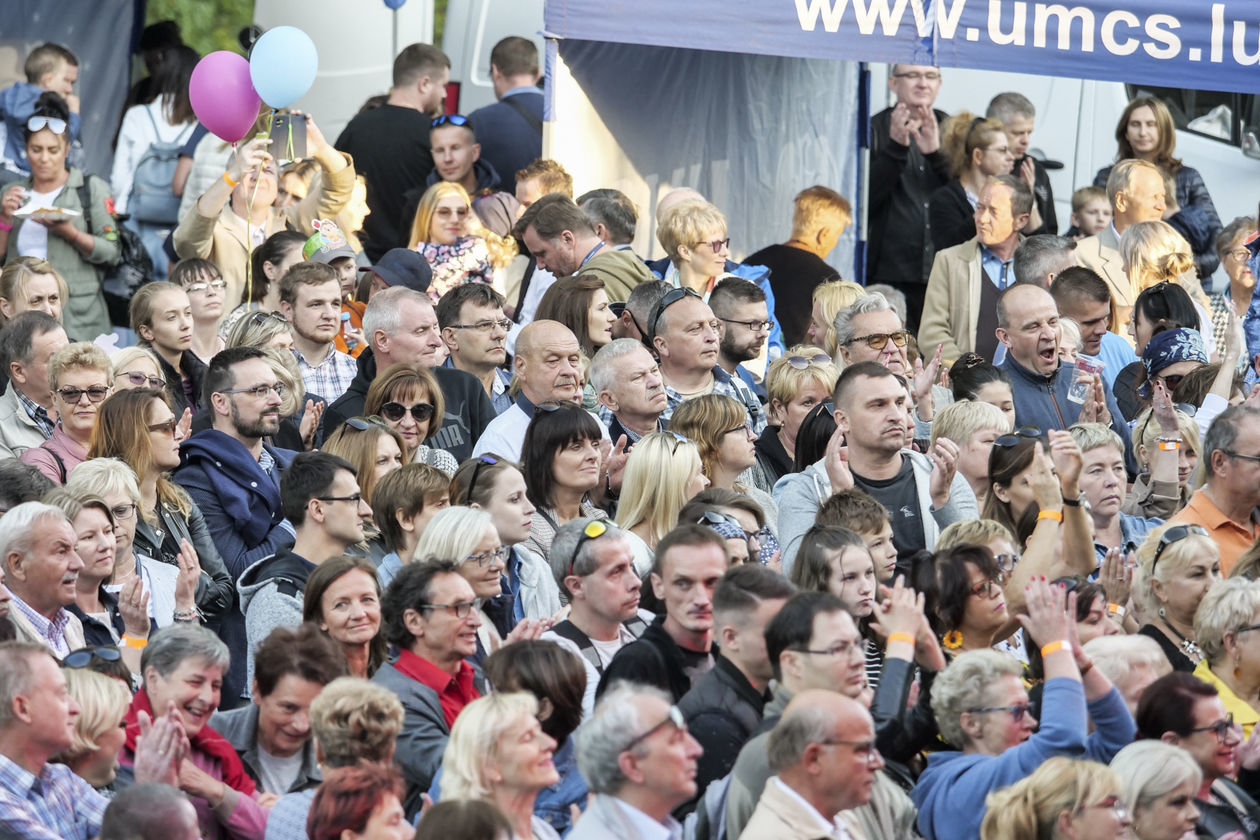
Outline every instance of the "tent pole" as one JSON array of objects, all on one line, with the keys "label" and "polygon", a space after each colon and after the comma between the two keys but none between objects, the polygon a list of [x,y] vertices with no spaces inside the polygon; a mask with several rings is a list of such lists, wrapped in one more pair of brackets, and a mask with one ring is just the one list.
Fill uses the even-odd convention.
[{"label": "tent pole", "polygon": [[857,135],[857,190],[853,217],[857,226],[854,254],[854,278],[862,285],[866,285],[866,267],[867,239],[869,228],[867,214],[869,191],[870,144],[870,70],[867,62],[859,62],[858,92]]}]

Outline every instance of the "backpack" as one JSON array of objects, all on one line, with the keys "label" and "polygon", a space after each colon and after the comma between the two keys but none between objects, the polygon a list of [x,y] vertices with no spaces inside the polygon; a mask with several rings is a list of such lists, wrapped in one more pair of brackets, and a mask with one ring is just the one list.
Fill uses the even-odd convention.
[{"label": "backpack", "polygon": [[[153,263],[136,232],[120,224],[116,224],[115,230],[121,253],[119,262],[115,265],[98,267],[103,293],[111,321],[115,326],[129,326],[129,301],[140,287],[153,279]],[[85,177],[85,183],[76,190],[83,211],[85,223],[90,233],[93,229],[90,191]]]},{"label": "backpack", "polygon": [[[152,142],[141,157],[134,175],[132,188],[128,202],[129,215],[138,222],[174,226],[179,222],[179,209],[181,198],[173,194],[171,187],[180,151],[194,125],[189,123],[174,142],[164,142],[157,140]],[[152,112],[152,106],[146,106],[144,110],[153,127],[155,137],[160,137],[157,124]]]}]

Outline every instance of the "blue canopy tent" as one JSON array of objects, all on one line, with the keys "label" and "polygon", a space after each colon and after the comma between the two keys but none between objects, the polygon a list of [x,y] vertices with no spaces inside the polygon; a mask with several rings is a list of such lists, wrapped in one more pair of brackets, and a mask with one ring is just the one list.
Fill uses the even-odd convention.
[{"label": "blue canopy tent", "polygon": [[[562,146],[572,134],[584,135],[592,122],[583,95],[624,156],[611,176],[633,170],[648,188],[650,210],[663,184],[695,187],[731,213],[732,246],[738,256],[767,242],[785,239],[792,194],[811,183],[824,183],[857,200],[854,217],[861,219],[859,152],[865,145],[867,85],[856,61],[882,61],[1020,72],[1251,93],[1260,81],[1260,25],[1252,3],[1167,0],[1156,13],[1136,13],[1111,0],[1079,0],[1072,4],[1021,0],[547,0],[545,11],[548,57],[550,139]],[[831,261],[840,268],[860,264],[861,251],[843,241]],[[651,240],[641,221],[640,249]]]}]

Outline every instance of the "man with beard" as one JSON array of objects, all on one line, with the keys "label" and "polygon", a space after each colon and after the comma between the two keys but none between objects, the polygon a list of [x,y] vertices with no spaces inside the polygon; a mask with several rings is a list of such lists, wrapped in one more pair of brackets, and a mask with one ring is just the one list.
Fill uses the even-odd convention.
[{"label": "man with beard", "polygon": [[334,343],[340,328],[341,288],[337,273],[331,266],[318,262],[302,262],[289,269],[280,281],[280,310],[292,326],[294,344],[293,351],[307,392],[322,397],[329,403],[334,402],[347,390],[357,371],[355,358],[337,350]]},{"label": "man with beard", "polygon": [[738,376],[761,400],[765,400],[765,388],[741,363],[758,358],[775,323],[770,320],[765,293],[754,283],[739,278],[729,277],[716,284],[707,302],[720,323],[720,335],[718,363],[730,376]]},{"label": "man with beard", "polygon": [[[205,375],[203,401],[211,410],[212,428],[191,435],[181,446],[183,463],[173,477],[189,494],[202,513],[220,556],[235,579],[250,565],[294,541],[294,529],[283,517],[279,477],[297,453],[264,444],[264,438],[278,432],[283,389],[262,350],[248,346],[223,350],[212,359]],[[231,651],[231,667],[223,682],[223,708],[235,706],[246,693],[246,634],[243,614],[237,604],[223,620],[220,635]]]},{"label": "man with beard", "polygon": [[450,354],[444,366],[469,373],[479,380],[493,404],[496,414],[501,414],[513,404],[508,390],[512,376],[500,366],[506,361],[506,340],[511,322],[504,313],[505,300],[494,288],[482,283],[465,283],[454,287],[444,294],[435,307],[442,338]]},{"label": "man with beard", "polygon": [[472,456],[489,453],[520,463],[526,430],[538,405],[550,401],[564,401],[581,403],[583,386],[580,346],[572,331],[558,321],[540,320],[530,323],[521,330],[516,342],[514,362],[520,393],[511,407],[491,421],[476,443]]},{"label": "man with beard", "polygon": [[650,579],[655,596],[664,604],[664,610],[637,640],[621,648],[604,670],[597,693],[597,697],[619,680],[628,680],[657,687],[669,693],[675,704],[714,666],[713,635],[714,627],[713,600],[715,588],[728,566],[725,545],[721,536],[705,525],[681,524],[664,536],[657,546]]},{"label": "man with beard", "polygon": [[668,403],[660,370],[656,361],[642,343],[632,338],[618,338],[601,348],[591,361],[588,378],[600,404],[598,411],[601,420],[607,428],[610,440],[619,440],[623,435],[630,447],[645,435],[666,428],[661,416]]}]

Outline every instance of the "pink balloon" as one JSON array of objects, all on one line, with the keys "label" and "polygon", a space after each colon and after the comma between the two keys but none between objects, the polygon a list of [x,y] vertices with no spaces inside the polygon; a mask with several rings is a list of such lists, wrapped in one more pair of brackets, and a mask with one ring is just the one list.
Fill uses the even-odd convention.
[{"label": "pink balloon", "polygon": [[251,81],[248,61],[240,55],[227,51],[216,51],[205,56],[198,62],[191,75],[189,89],[191,103],[198,120],[211,132],[227,142],[238,142],[249,132],[259,113],[261,100]]}]

